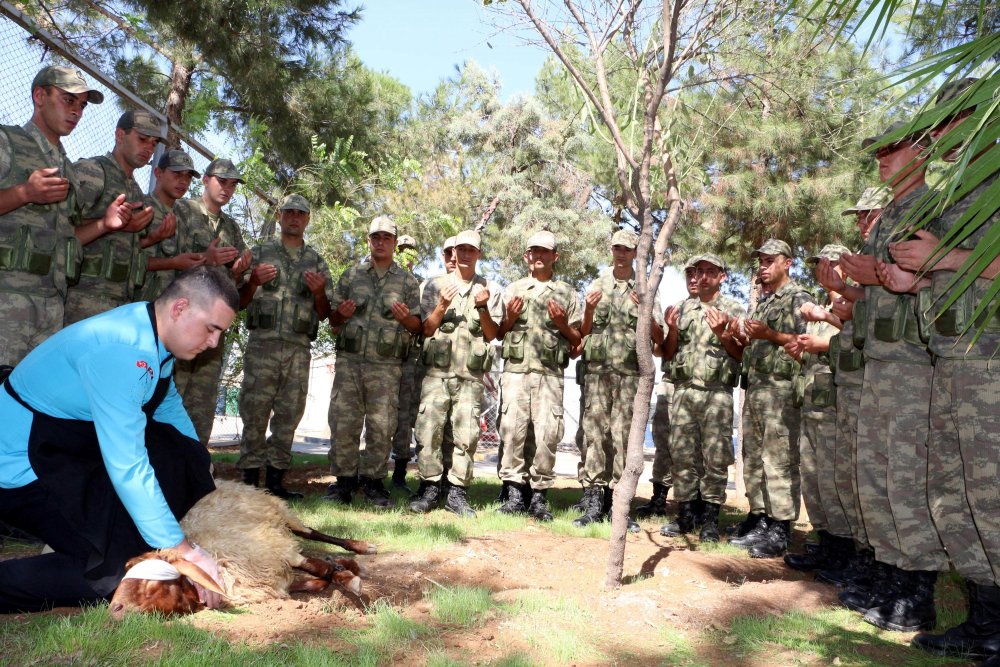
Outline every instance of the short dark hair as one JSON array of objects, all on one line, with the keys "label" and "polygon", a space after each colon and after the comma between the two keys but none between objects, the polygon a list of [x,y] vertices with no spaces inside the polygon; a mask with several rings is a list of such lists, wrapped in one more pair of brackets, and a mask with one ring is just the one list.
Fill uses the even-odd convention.
[{"label": "short dark hair", "polygon": [[187,298],[189,302],[203,308],[209,308],[214,299],[220,299],[235,312],[239,310],[239,294],[236,287],[227,270],[221,267],[207,266],[198,266],[184,271],[178,275],[174,279],[157,299],[157,302],[165,302],[179,298]]}]

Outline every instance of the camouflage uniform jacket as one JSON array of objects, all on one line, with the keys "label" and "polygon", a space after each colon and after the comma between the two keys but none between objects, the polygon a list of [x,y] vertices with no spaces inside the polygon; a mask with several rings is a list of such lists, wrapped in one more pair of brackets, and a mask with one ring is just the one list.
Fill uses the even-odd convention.
[{"label": "camouflage uniform jacket", "polygon": [[[84,246],[79,284],[74,287],[84,293],[104,296],[123,303],[129,301],[143,284],[146,270],[145,254],[140,251],[139,235],[129,232],[111,232]],[[145,196],[133,177],[127,175],[110,153],[102,156],[80,160],[73,166],[81,183],[78,197],[82,221],[101,218],[110,204],[121,194],[126,194],[126,202],[136,203],[144,201]]]},{"label": "camouflage uniform jacket", "polygon": [[[610,268],[590,285],[587,292],[600,291],[603,296],[594,309],[592,330],[584,342],[583,359],[587,365],[587,371],[595,374],[612,373],[634,376],[638,375],[637,345],[636,330],[638,320],[639,306],[631,299],[636,285],[634,272],[628,280],[618,281]],[[653,315],[663,317],[658,301],[654,296]]]},{"label": "camouflage uniform jacket", "polygon": [[305,282],[304,273],[309,271],[321,274],[326,282],[324,288],[328,299],[332,297],[332,284],[327,264],[314,249],[307,245],[296,248],[286,248],[278,237],[253,247],[253,265],[264,263],[276,266],[278,273],[274,279],[258,287],[247,309],[247,326],[250,331],[250,341],[279,340],[308,347],[311,341],[315,339],[319,322],[314,295]]},{"label": "camouflage uniform jacket", "polygon": [[0,290],[24,293],[43,297],[66,296],[67,272],[74,280],[79,267],[80,248],[73,231],[74,220],[78,217],[77,195],[79,182],[61,144],[52,145],[32,121],[22,127],[0,126],[0,188],[9,188],[27,181],[34,170],[59,167],[61,174],[70,181],[70,191],[64,201],[47,205],[29,204],[0,216]]},{"label": "camouflage uniform jacket", "polygon": [[[820,353],[802,353],[801,366],[803,394],[803,405],[819,409],[827,408],[834,404],[834,385],[829,352]],[[839,333],[838,329],[827,322],[807,322],[806,333],[830,341]]]},{"label": "camouflage uniform jacket", "polygon": [[[866,359],[930,365],[931,361],[916,313],[916,300],[913,295],[892,293],[879,285],[865,287],[866,312],[864,354]],[[881,260],[891,260],[888,250],[889,243],[896,241],[896,228],[910,207],[916,204],[927,191],[926,186],[921,186],[905,196],[901,201],[890,203],[884,210],[870,233],[865,254],[870,254]]]},{"label": "camouflage uniform jacket", "polygon": [[555,300],[566,312],[569,325],[576,328],[580,326],[581,314],[577,295],[568,284],[554,279],[542,282],[530,276],[516,281],[507,288],[504,301],[508,303],[514,297],[523,297],[524,308],[513,327],[505,336],[503,342],[504,372],[525,373],[537,373],[561,376],[569,361],[569,345],[549,317],[547,306],[549,300]]},{"label": "camouflage uniform jacket", "polygon": [[[152,301],[157,298],[176,275],[176,271],[168,269],[157,271],[151,271],[147,273],[141,296],[142,300]],[[161,225],[165,217],[173,211],[173,207],[169,207],[153,194],[145,196],[144,202],[145,206],[151,207],[153,211],[153,217],[149,225],[139,236],[145,237],[149,230],[155,229]],[[166,256],[161,253],[161,247],[166,243],[174,243],[174,235],[145,249],[144,253],[147,259],[152,258],[162,258]]]},{"label": "camouflage uniform jacket", "polygon": [[497,325],[503,316],[503,305],[500,288],[476,273],[469,283],[461,283],[456,272],[436,277],[429,282],[421,295],[421,311],[424,319],[437,305],[441,290],[452,281],[458,285],[460,291],[451,302],[433,336],[425,338],[422,359],[428,377],[451,378],[479,381],[491,369],[493,357],[492,345],[484,340],[479,314],[475,306],[475,294],[482,288],[489,289],[490,296],[486,306],[490,316]]},{"label": "camouflage uniform jacket", "polygon": [[706,307],[712,307],[734,318],[744,318],[747,312],[740,303],[719,293],[713,301],[706,304],[696,298],[686,299],[680,306],[678,316],[678,349],[672,361],[672,379],[679,386],[692,385],[704,388],[734,387],[738,384],[740,373],[740,363],[727,352],[719,339],[709,326],[705,314]]},{"label": "camouflage uniform jacket", "polygon": [[198,198],[177,200],[173,209],[176,219],[176,232],[174,236],[163,241],[157,246],[158,257],[171,257],[186,253],[204,253],[214,239],[220,238],[218,247],[235,247],[239,253],[243,253],[247,248],[239,227],[235,220],[223,211],[217,218],[209,214],[202,200]]},{"label": "camouflage uniform jacket", "polygon": [[340,276],[331,301],[331,308],[336,309],[341,302],[350,299],[356,303],[356,311],[339,329],[336,343],[337,353],[347,359],[372,363],[398,365],[407,356],[412,336],[396,319],[391,310],[392,304],[397,301],[406,305],[412,314],[419,314],[419,286],[413,275],[394,262],[390,264],[385,274],[380,278],[373,264],[367,260],[348,269]]},{"label": "camouflage uniform jacket", "polygon": [[[810,294],[795,282],[790,280],[779,290],[762,298],[750,318],[762,321],[769,327],[777,332],[798,335],[806,332],[806,322],[800,311],[802,305],[813,300]],[[748,369],[750,384],[779,381],[791,381],[799,372],[800,364],[786,353],[783,347],[765,339],[753,339],[744,356],[744,362]]]}]

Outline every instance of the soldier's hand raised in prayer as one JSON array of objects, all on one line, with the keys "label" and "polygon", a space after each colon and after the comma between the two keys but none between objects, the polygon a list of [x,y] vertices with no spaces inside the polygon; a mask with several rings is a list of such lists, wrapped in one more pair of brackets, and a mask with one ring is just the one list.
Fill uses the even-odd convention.
[{"label": "soldier's hand raised in prayer", "polygon": [[239,282],[242,275],[246,269],[250,267],[252,260],[252,252],[248,249],[243,252],[233,264],[231,268],[231,275],[235,281]]},{"label": "soldier's hand raised in prayer", "polygon": [[205,265],[205,256],[201,253],[183,253],[173,257],[176,270],[182,271],[197,266]]},{"label": "soldier's hand raised in prayer", "polygon": [[550,299],[547,304],[548,313],[551,321],[559,327],[566,326],[568,325],[567,316],[567,312],[558,302]]},{"label": "soldier's hand raised in prayer", "polygon": [[839,318],[843,322],[845,322],[853,319],[853,303],[842,296],[835,299],[831,307],[831,312]]},{"label": "soldier's hand raised in prayer", "polygon": [[677,328],[679,321],[679,310],[675,304],[667,307],[664,312],[664,320],[667,326],[671,328]]},{"label": "soldier's hand raised in prayer", "polygon": [[391,308],[394,318],[401,323],[411,314],[407,305],[398,301],[392,304]]},{"label": "soldier's hand raised in prayer", "polygon": [[812,302],[808,302],[801,305],[800,312],[805,320],[812,322],[825,321],[826,319],[826,310],[822,307]]},{"label": "soldier's hand raised in prayer", "polygon": [[747,319],[745,322],[745,328],[747,336],[751,339],[768,339],[769,327],[764,322],[759,320]]},{"label": "soldier's hand raised in prayer", "polygon": [[220,239],[217,237],[211,241],[205,252],[206,264],[213,266],[221,266],[227,264],[235,259],[239,253],[235,247],[229,246],[219,247]]},{"label": "soldier's hand raised in prayer", "polygon": [[103,217],[100,222],[100,229],[104,232],[121,230],[124,226],[125,222],[122,217],[124,208],[126,217],[130,212],[131,208],[125,201],[126,197],[124,193],[118,196],[107,208]]},{"label": "soldier's hand raised in prayer", "polygon": [[253,267],[251,278],[257,285],[262,285],[276,278],[278,274],[278,269],[272,264],[261,263]]},{"label": "soldier's hand raised in prayer", "polygon": [[145,240],[146,246],[154,245],[174,235],[176,230],[176,217],[173,212],[169,212],[162,220],[160,225],[150,231]]},{"label": "soldier's hand raised in prayer", "polygon": [[136,202],[128,204],[132,207],[132,212],[131,216],[123,230],[124,231],[135,233],[144,229],[151,223],[153,216],[153,211],[152,207],[143,207],[142,202]]},{"label": "soldier's hand raised in prayer", "polygon": [[507,304],[506,311],[507,317],[512,321],[516,320],[523,311],[525,306],[523,297],[517,296],[511,299]]},{"label": "soldier's hand raised in prayer", "polygon": [[303,274],[303,278],[307,286],[314,296],[318,296],[325,290],[326,284],[325,278],[322,273],[311,271],[305,271]]},{"label": "soldier's hand raised in prayer", "polygon": [[841,293],[846,286],[846,283],[841,275],[836,271],[833,263],[828,258],[820,258],[816,270],[816,277],[821,286],[829,292],[830,291]]},{"label": "soldier's hand raised in prayer", "polygon": [[796,342],[800,344],[804,352],[816,354],[825,352],[829,350],[829,339],[810,334],[801,334],[796,337]]},{"label": "soldier's hand raised in prayer", "polygon": [[28,179],[23,185],[24,196],[27,202],[37,204],[49,204],[64,201],[68,195],[69,189],[69,181],[59,175],[60,169],[56,167],[36,170],[32,172]]},{"label": "soldier's hand raised in prayer", "polygon": [[[887,290],[897,293],[915,293],[921,284],[921,280],[917,274],[904,270],[896,264],[892,264],[882,261],[876,261],[876,272],[881,283]],[[929,279],[923,280],[929,283]]]},{"label": "soldier's hand raised in prayer", "polygon": [[730,319],[728,314],[713,307],[707,307],[705,310],[705,320],[714,334],[721,339],[722,335],[726,330]]},{"label": "soldier's hand raised in prayer", "polygon": [[439,291],[439,302],[446,309],[457,295],[459,290],[458,285],[453,282],[449,282]]},{"label": "soldier's hand raised in prayer", "polygon": [[801,357],[804,350],[803,344],[797,339],[796,339],[784,345],[784,350],[788,355],[797,360],[801,360]]},{"label": "soldier's hand raised in prayer", "polygon": [[889,248],[891,255],[898,265],[905,271],[914,272],[918,271],[932,254],[939,241],[935,235],[925,230],[918,230],[913,234],[919,238],[912,240],[890,243]]},{"label": "soldier's hand raised in prayer", "polygon": [[356,308],[356,304],[352,299],[348,299],[341,302],[336,309],[336,313],[345,321],[354,315]]},{"label": "soldier's hand raised in prayer", "polygon": [[478,286],[479,289],[473,288],[474,294],[474,302],[476,307],[485,306],[488,304],[491,295],[489,289],[485,287]]},{"label": "soldier's hand raised in prayer", "polygon": [[603,297],[603,293],[599,290],[591,290],[585,296],[584,301],[586,310],[593,310]]}]

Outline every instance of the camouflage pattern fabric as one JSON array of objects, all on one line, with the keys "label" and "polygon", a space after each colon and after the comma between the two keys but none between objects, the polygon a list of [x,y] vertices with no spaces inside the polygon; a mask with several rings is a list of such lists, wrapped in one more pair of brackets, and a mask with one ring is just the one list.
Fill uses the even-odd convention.
[{"label": "camouflage pattern fabric", "polygon": [[513,297],[521,297],[524,301],[524,308],[512,330],[505,335],[503,344],[505,364],[503,373],[540,373],[562,377],[564,368],[568,365],[569,357],[568,345],[549,318],[547,305],[550,300],[556,301],[567,312],[567,320],[571,327],[579,328],[581,312],[577,295],[571,286],[559,280],[539,281],[532,277],[527,277],[510,284],[502,300],[508,304]]},{"label": "camouflage pattern fabric", "polygon": [[[141,292],[135,296],[135,300],[153,301],[159,296],[176,275],[176,271],[169,269],[156,271],[147,271],[146,277]],[[172,211],[172,207],[168,207],[158,198],[152,195],[147,195],[144,201],[146,206],[151,207],[153,211],[153,217],[149,225],[143,232],[157,228],[162,224],[164,217]],[[173,241],[173,237],[169,237],[143,250],[148,265],[148,259],[155,257],[162,257],[161,248],[164,244]]]},{"label": "camouflage pattern fabric", "polygon": [[218,347],[207,349],[192,360],[176,360],[174,370],[174,379],[177,389],[181,396],[186,410],[203,445],[208,445],[213,429],[219,393],[219,388],[226,345],[221,338]]},{"label": "camouflage pattern fabric", "polygon": [[[218,247],[235,247],[239,253],[243,253],[247,248],[239,226],[233,218],[223,211],[217,217],[210,214],[207,210],[202,199],[183,199],[176,201],[173,209],[176,219],[176,232],[174,236],[163,240],[155,246],[159,257],[172,257],[184,253],[204,253],[214,239],[219,238]],[[170,284],[174,276],[169,276],[164,285]]]},{"label": "camouflage pattern fabric", "polygon": [[393,438],[392,451],[392,457],[396,460],[409,460],[411,456],[411,443],[414,437],[414,430],[420,401],[419,394],[424,374],[419,359],[421,347],[413,345],[407,359],[402,362],[398,402],[397,428]]},{"label": "camouflage pattern fabric", "polygon": [[752,385],[746,391],[743,415],[743,457],[746,494],[751,512],[764,513],[776,520],[794,520],[798,517],[800,502],[799,451],[800,411],[794,404],[794,392],[791,381],[772,381],[765,385]]},{"label": "camouflage pattern fabric", "polygon": [[[332,476],[349,477],[357,475],[374,479],[383,479],[387,473],[389,455],[398,412],[398,387],[401,370],[399,364],[371,363],[358,359],[358,355],[348,356],[338,354],[330,403],[329,420],[331,431],[331,448],[329,454]],[[365,448],[359,452],[363,427]]]},{"label": "camouflage pattern fabric", "polygon": [[633,405],[638,386],[639,376],[628,373],[591,372],[585,376],[583,423],[585,453],[581,481],[584,486],[615,487],[621,476],[633,413]]},{"label": "camouflage pattern fabric", "polygon": [[947,570],[948,560],[931,517],[927,496],[928,458],[927,442],[932,366],[867,359],[858,423],[858,491],[868,538],[878,560],[908,570]]},{"label": "camouflage pattern fabric", "polygon": [[48,297],[8,292],[0,290],[0,365],[16,366],[32,349],[63,327],[63,296]]},{"label": "camouflage pattern fabric", "polygon": [[675,390],[673,383],[668,380],[666,373],[657,388],[657,397],[651,425],[651,432],[654,445],[654,455],[650,481],[663,484],[665,486],[672,486],[672,460],[669,441],[670,431],[670,418],[672,399]]},{"label": "camouflage pattern fabric", "polygon": [[[428,376],[424,379],[420,398],[416,428],[422,448],[418,461],[421,481],[439,482],[445,470],[445,454],[449,454],[448,482],[456,486],[467,488],[473,480],[474,457],[480,436],[480,411],[485,388],[481,381]],[[450,447],[444,447],[444,433],[447,425],[451,426],[452,442]]]},{"label": "camouflage pattern fabric", "polygon": [[[78,283],[70,288],[66,298],[65,324],[71,324],[133,301],[133,295],[140,294],[145,277],[145,255],[141,252],[138,235],[130,232],[111,232],[93,241],[83,248],[83,262]],[[146,197],[133,177],[128,176],[110,153],[103,156],[80,160],[73,165],[80,182],[78,200],[81,211],[81,222],[103,217],[108,206],[123,192],[128,203],[142,203]]]},{"label": "camouflage pattern fabric", "polygon": [[[307,398],[311,355],[309,347],[284,341],[255,338],[251,333],[244,357],[243,380],[239,401],[239,412],[243,425],[239,460],[236,466],[242,469],[270,466],[279,469],[288,469],[292,461],[292,447],[295,430],[304,412]],[[271,435],[265,438],[270,418]]]},{"label": "camouflage pattern fabric", "polygon": [[857,452],[858,420],[861,396],[861,384],[837,386],[837,421],[836,446],[834,468],[834,481],[838,497],[850,529],[850,534],[860,549],[868,548],[869,544],[858,493],[858,472]]},{"label": "camouflage pattern fabric", "polygon": [[503,445],[500,474],[500,480],[520,484],[530,483],[531,488],[537,490],[549,489],[553,484],[556,448],[564,433],[563,408],[563,377],[546,373],[531,373],[509,372],[505,370],[501,377],[501,411],[499,423],[500,434]]}]

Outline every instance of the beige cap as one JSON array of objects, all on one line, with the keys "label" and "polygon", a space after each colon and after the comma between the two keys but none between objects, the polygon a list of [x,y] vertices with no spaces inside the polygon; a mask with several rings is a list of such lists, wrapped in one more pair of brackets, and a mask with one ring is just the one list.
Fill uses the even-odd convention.
[{"label": "beige cap", "polygon": [[134,130],[145,136],[155,137],[161,140],[167,139],[167,126],[164,120],[150,112],[143,110],[129,110],[122,114],[117,123],[116,128],[124,130]]},{"label": "beige cap", "polygon": [[827,259],[831,261],[839,260],[840,255],[851,252],[848,248],[840,244],[827,244],[815,255],[806,258],[805,263],[811,266],[817,265],[820,259]]},{"label": "beige cap", "polygon": [[104,101],[104,95],[99,91],[90,87],[79,70],[70,67],[60,66],[48,66],[39,71],[34,78],[31,85],[32,90],[39,87],[52,86],[73,94],[88,93],[88,103],[99,104]]},{"label": "beige cap", "polygon": [[176,149],[164,151],[156,166],[162,170],[178,172],[191,172],[195,178],[202,176],[195,168],[192,158],[186,152]]},{"label": "beige cap", "polygon": [[620,229],[614,233],[611,239],[611,246],[618,245],[631,249],[636,249],[638,242],[638,236],[633,232],[624,229]]},{"label": "beige cap", "polygon": [[211,161],[206,170],[205,176],[215,176],[219,178],[238,180],[242,184],[244,181],[242,176],[232,161],[228,159],[220,158]]},{"label": "beige cap", "polygon": [[456,247],[460,245],[470,245],[478,249],[481,249],[481,238],[479,233],[473,230],[465,230],[456,235],[454,244]]},{"label": "beige cap", "polygon": [[370,224],[368,234],[370,236],[376,233],[381,232],[389,233],[396,237],[397,233],[397,228],[395,222],[388,216],[383,215],[375,217]]},{"label": "beige cap", "polygon": [[447,238],[444,242],[443,246],[443,250],[447,250],[455,247],[456,243],[456,236],[452,236]]},{"label": "beige cap", "polygon": [[398,237],[397,244],[397,248],[416,248],[417,244],[415,238],[409,235],[403,235]]},{"label": "beige cap", "polygon": [[282,201],[279,207],[279,211],[288,210],[295,210],[308,213],[312,211],[309,203],[303,195],[295,194],[288,194]]},{"label": "beige cap", "polygon": [[694,259],[696,265],[700,261],[707,262],[715,266],[724,272],[727,271],[727,266],[724,260],[712,253],[706,253]]},{"label": "beige cap", "polygon": [[861,212],[882,209],[889,203],[891,196],[888,190],[882,187],[869,187],[863,193],[855,205],[844,210],[842,215],[852,215]]},{"label": "beige cap", "polygon": [[539,247],[554,250],[556,249],[556,238],[554,234],[547,230],[537,232],[530,237],[526,244],[526,248]]},{"label": "beige cap", "polygon": [[755,250],[752,254],[754,257],[760,254],[777,255],[783,255],[790,258],[794,257],[789,244],[784,241],[776,239],[768,239],[761,247]]}]

